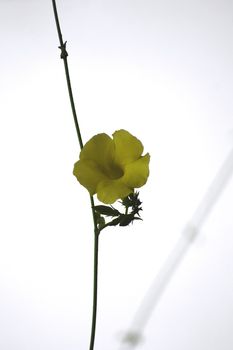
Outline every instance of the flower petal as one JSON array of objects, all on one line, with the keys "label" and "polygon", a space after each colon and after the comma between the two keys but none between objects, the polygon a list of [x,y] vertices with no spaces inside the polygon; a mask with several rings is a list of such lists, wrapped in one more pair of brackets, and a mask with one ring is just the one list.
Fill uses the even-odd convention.
[{"label": "flower petal", "polygon": [[93,161],[91,160],[87,160],[83,159],[85,160],[79,160],[79,161],[75,163],[73,173],[76,177],[80,184],[84,186],[89,192],[92,195],[96,193],[96,190],[98,183],[102,181],[107,179],[107,178],[104,174],[99,168],[97,164]]},{"label": "flower petal", "polygon": [[131,193],[133,192],[133,189],[124,184],[121,180],[121,179],[117,180],[108,180],[100,182],[97,187],[97,196],[100,201],[106,204],[110,204],[114,203],[117,199],[122,199],[126,197]]},{"label": "flower petal", "polygon": [[138,159],[141,155],[143,151],[143,146],[140,140],[139,140],[128,132],[128,131],[121,129],[122,130],[118,130],[113,133],[113,139],[115,146],[115,162],[123,167],[127,164]]},{"label": "flower petal", "polygon": [[100,167],[104,169],[108,164],[112,163],[114,155],[114,145],[113,141],[110,136],[104,133],[101,133],[96,135],[89,140],[84,146],[80,153],[80,160],[86,160],[88,159],[93,161],[99,165]]},{"label": "flower petal", "polygon": [[122,182],[123,182],[128,186],[132,188],[138,188],[144,185],[146,182],[149,175],[149,166],[150,156],[147,152],[147,154],[136,161],[126,165],[125,168],[125,173],[123,177],[122,178]]}]

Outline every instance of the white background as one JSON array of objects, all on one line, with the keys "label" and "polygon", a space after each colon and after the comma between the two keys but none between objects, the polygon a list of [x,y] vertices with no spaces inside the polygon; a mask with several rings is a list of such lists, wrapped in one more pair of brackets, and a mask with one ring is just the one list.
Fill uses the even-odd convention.
[{"label": "white background", "polygon": [[[151,154],[150,177],[147,184],[139,193],[143,204],[143,221],[126,228],[112,228],[102,232],[100,237],[99,292],[96,350],[114,350],[119,348],[121,336],[129,325],[141,300],[179,238],[183,227],[196,208],[221,165],[233,146],[233,4],[231,0],[94,0],[61,0],[57,2],[64,38],[68,42],[69,64],[80,125],[84,142],[99,132],[111,133],[120,128],[128,130],[142,141],[146,151]],[[0,0],[0,36],[1,42],[0,63],[0,157],[1,161],[0,186],[0,349],[5,350],[63,350],[88,349],[90,330],[92,298],[93,242],[92,221],[88,193],[77,182],[72,173],[74,162],[78,159],[79,149],[67,93],[62,62],[59,57],[58,40],[50,0]],[[232,207],[233,183],[231,179],[202,227],[196,240],[176,271],[158,302],[144,332],[144,341],[140,344],[142,350],[229,350],[233,348],[233,236]]]}]

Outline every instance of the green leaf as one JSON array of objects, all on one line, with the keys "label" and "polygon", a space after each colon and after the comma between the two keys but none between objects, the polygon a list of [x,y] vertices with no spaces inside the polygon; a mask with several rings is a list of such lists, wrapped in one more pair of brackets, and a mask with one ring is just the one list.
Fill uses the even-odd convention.
[{"label": "green leaf", "polygon": [[120,214],[120,212],[116,209],[112,207],[103,205],[98,205],[94,207],[95,211],[100,214],[113,217],[115,216],[119,216]]},{"label": "green leaf", "polygon": [[105,226],[105,221],[104,217],[100,217],[98,221],[98,225],[100,230]]},{"label": "green leaf", "polygon": [[136,217],[131,213],[132,214],[122,215],[122,216],[119,226],[126,226],[128,225],[135,220],[142,220],[141,218],[137,217]]},{"label": "green leaf", "polygon": [[116,226],[120,223],[121,219],[121,216],[119,216],[119,217],[113,220],[106,225],[110,226]]},{"label": "green leaf", "polygon": [[122,215],[121,220],[119,225],[121,226],[125,226],[129,225],[132,221],[133,220],[133,216],[130,214],[125,214],[127,215]]}]

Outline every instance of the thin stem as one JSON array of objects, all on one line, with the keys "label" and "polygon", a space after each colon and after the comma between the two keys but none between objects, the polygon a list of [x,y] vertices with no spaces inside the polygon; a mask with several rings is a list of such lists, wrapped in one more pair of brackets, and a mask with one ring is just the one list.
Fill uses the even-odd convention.
[{"label": "thin stem", "polygon": [[61,49],[61,59],[63,59],[67,84],[70,101],[73,116],[77,134],[81,150],[83,148],[83,144],[79,125],[77,117],[75,105],[72,90],[70,77],[69,73],[68,62],[67,56],[68,58],[68,54],[66,50],[66,41],[64,44],[61,31],[59,21],[56,4],[56,0],[52,0],[52,2],[54,14],[57,30],[60,44],[59,48]]},{"label": "thin stem", "polygon": [[[79,125],[77,117],[75,105],[73,96],[71,83],[68,65],[68,58],[67,60],[68,54],[66,48],[66,42],[63,41],[59,20],[56,4],[56,0],[52,0],[52,3],[56,26],[59,39],[61,54],[60,56],[64,63],[65,72],[68,90],[71,107],[74,121],[79,143],[81,149],[83,148],[83,144]],[[94,238],[95,236],[94,245],[94,272],[93,295],[93,301],[92,322],[91,331],[90,346],[90,350],[94,350],[95,333],[96,327],[97,305],[97,293],[98,271],[98,244],[99,232],[96,217],[94,209],[94,201],[93,196],[90,196],[90,199],[92,211],[94,226]]]},{"label": "thin stem", "polygon": [[97,300],[98,280],[98,255],[99,237],[99,233],[97,232],[95,233],[94,248],[94,271],[93,290],[93,299],[92,318],[92,323],[91,334],[89,350],[93,350],[94,348],[95,335],[96,327],[97,304]]}]

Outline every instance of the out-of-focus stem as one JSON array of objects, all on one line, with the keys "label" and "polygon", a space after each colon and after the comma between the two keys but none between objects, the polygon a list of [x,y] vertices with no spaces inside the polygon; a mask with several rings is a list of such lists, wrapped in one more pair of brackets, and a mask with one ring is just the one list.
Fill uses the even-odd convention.
[{"label": "out-of-focus stem", "polygon": [[128,350],[135,348],[139,343],[142,337],[143,331],[159,299],[182,259],[188,251],[188,249],[199,233],[201,227],[207,218],[211,210],[216,203],[220,195],[224,189],[233,172],[233,148],[231,150],[209,187],[207,191],[196,210],[194,212],[192,216],[185,226],[183,230],[180,238],[152,283],[138,308],[131,325],[129,329],[124,336],[121,348],[122,350],[126,348]]}]

